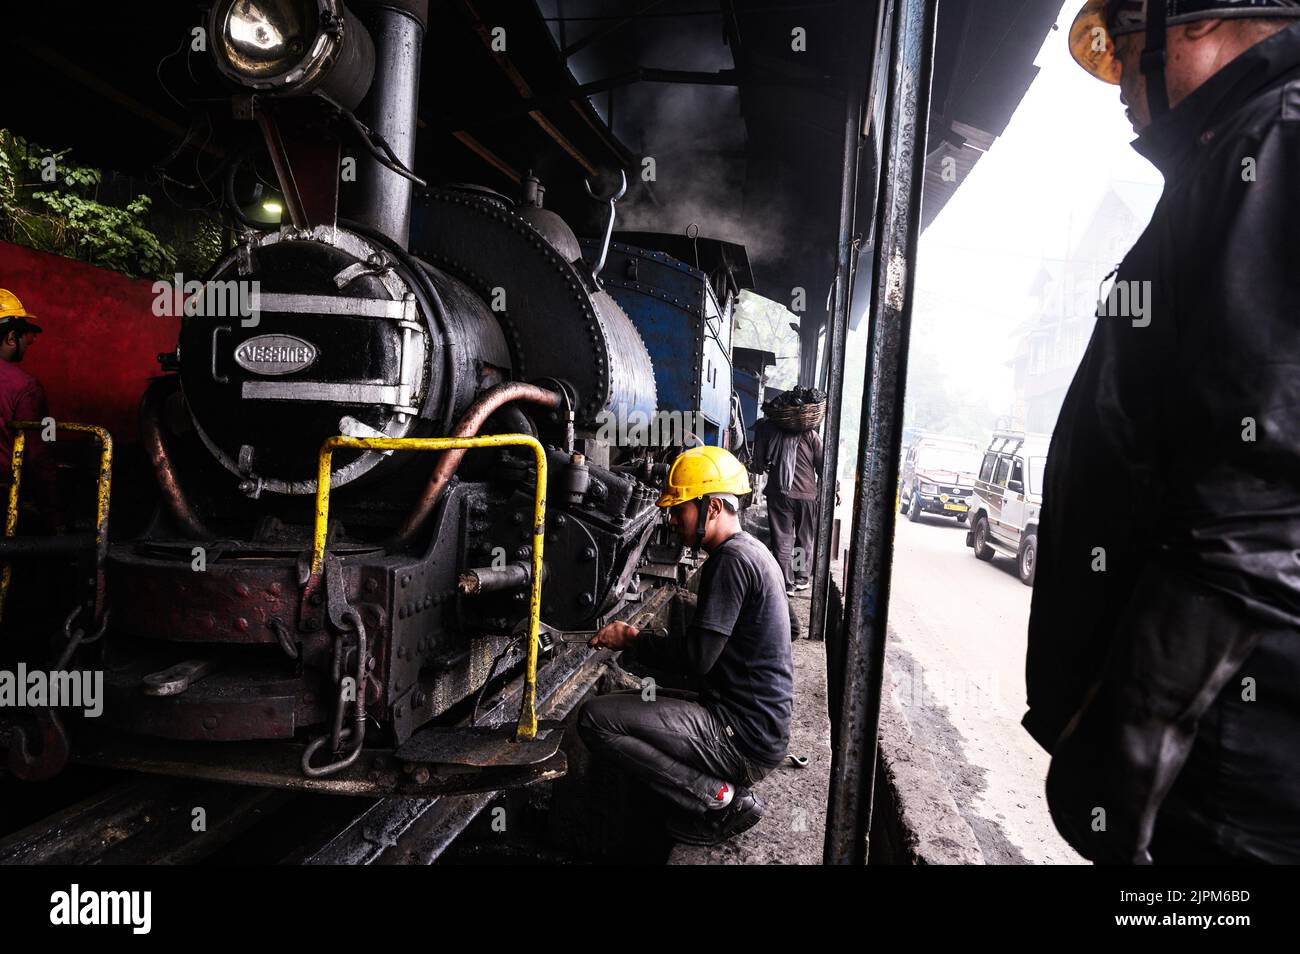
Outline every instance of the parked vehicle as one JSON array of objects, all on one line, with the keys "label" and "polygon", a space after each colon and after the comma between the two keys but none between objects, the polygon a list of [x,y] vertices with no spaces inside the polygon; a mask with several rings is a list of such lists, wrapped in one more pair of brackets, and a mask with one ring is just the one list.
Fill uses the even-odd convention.
[{"label": "parked vehicle", "polygon": [[973,441],[923,434],[916,437],[906,449],[900,469],[899,509],[914,522],[919,520],[922,513],[932,513],[956,518],[958,524],[966,521],[975,479],[980,463],[980,447]]},{"label": "parked vehicle", "polygon": [[978,559],[989,561],[997,554],[1016,558],[1019,578],[1026,585],[1032,586],[1035,574],[1038,524],[1042,500],[1043,479],[1050,439],[1047,435],[1000,431],[995,433],[985,454],[976,480],[971,508],[971,526],[966,535],[966,545],[972,548]]}]

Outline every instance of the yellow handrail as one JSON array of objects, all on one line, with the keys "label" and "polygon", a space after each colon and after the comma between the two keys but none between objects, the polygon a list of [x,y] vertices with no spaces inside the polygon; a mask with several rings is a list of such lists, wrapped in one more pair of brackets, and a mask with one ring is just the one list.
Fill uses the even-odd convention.
[{"label": "yellow handrail", "polygon": [[319,453],[316,508],[309,586],[318,586],[324,567],[328,522],[332,454],[335,449],[438,451],[513,446],[532,448],[537,468],[537,485],[535,490],[532,557],[525,681],[515,738],[520,742],[535,739],[537,731],[535,702],[540,613],[546,502],[547,467],[545,450],[535,438],[521,433],[472,437],[430,438],[359,438],[344,436],[331,437],[324,442]]},{"label": "yellow handrail", "polygon": [[[99,471],[97,479],[97,514],[95,536],[97,568],[102,567],[102,562],[107,552],[113,445],[111,436],[105,428],[87,424],[55,421],[56,435],[59,429],[90,434],[97,438],[101,446]],[[8,497],[4,535],[8,539],[16,534],[18,517],[22,467],[25,454],[26,431],[42,429],[46,426],[42,421],[10,421],[7,426],[15,431],[11,462],[11,484]],[[7,562],[0,570],[0,620],[3,619],[11,577],[11,565]],[[98,605],[102,595],[96,587],[96,611],[102,608]]]}]

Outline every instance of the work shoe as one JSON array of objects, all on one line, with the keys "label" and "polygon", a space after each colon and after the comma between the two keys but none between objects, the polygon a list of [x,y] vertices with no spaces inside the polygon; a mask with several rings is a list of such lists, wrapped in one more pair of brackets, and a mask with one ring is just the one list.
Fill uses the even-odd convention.
[{"label": "work shoe", "polygon": [[682,813],[674,819],[670,819],[667,826],[669,835],[676,841],[686,844],[702,846],[714,846],[755,826],[763,816],[763,803],[756,795],[747,789],[738,789],[728,807],[720,810],[707,810],[702,813]]}]

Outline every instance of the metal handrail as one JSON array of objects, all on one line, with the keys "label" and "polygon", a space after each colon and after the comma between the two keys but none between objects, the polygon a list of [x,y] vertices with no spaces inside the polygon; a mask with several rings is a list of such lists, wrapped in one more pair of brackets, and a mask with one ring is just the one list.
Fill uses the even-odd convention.
[{"label": "metal handrail", "polygon": [[[97,504],[95,542],[97,572],[101,574],[107,553],[111,486],[113,445],[110,433],[103,427],[82,423],[53,421],[56,433],[60,430],[91,434],[100,442],[100,464],[97,479]],[[34,421],[12,421],[5,425],[15,431],[11,461],[12,482],[9,491],[4,531],[5,538],[15,537],[17,527],[22,468],[25,453],[26,431],[43,429],[48,422]],[[3,619],[12,572],[11,564],[6,562],[0,570],[0,620]],[[102,589],[97,580],[96,601],[96,618],[102,611]]]},{"label": "metal handrail", "polygon": [[364,438],[337,436],[327,439],[321,447],[318,459],[316,510],[308,587],[312,589],[318,587],[324,570],[333,454],[334,449],[439,451],[514,446],[528,447],[533,451],[537,469],[537,485],[535,491],[526,673],[520,712],[515,737],[517,741],[533,740],[537,735],[536,701],[536,672],[537,668],[547,484],[547,467],[545,450],[535,438],[521,433],[472,437],[425,438]]}]

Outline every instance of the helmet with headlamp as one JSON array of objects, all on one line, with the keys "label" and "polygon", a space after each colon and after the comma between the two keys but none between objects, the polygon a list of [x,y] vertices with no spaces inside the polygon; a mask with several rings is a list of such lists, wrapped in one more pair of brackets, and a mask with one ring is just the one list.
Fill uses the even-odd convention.
[{"label": "helmet with headlamp", "polygon": [[1087,0],[1076,16],[1069,31],[1070,50],[1075,61],[1092,75],[1110,84],[1119,85],[1122,67],[1115,54],[1115,37],[1144,31],[1146,41],[1141,60],[1141,69],[1146,78],[1148,104],[1153,118],[1168,110],[1164,72],[1167,27],[1209,18],[1300,17],[1300,0],[1155,0]]}]

